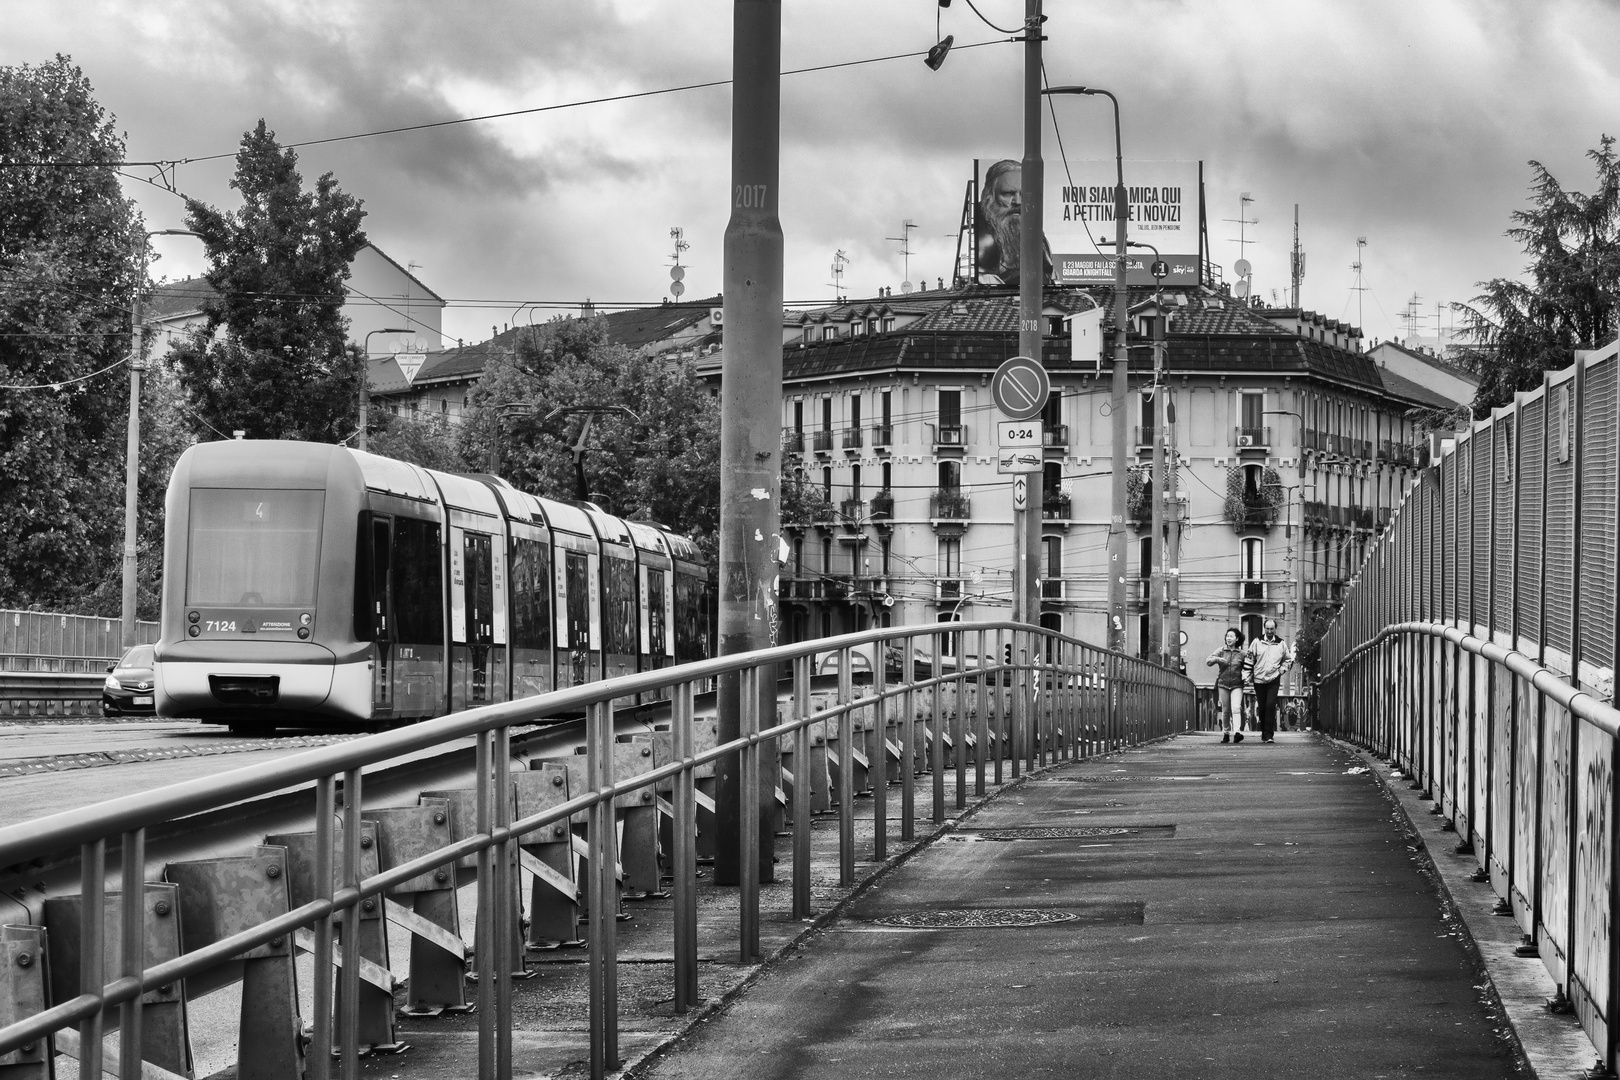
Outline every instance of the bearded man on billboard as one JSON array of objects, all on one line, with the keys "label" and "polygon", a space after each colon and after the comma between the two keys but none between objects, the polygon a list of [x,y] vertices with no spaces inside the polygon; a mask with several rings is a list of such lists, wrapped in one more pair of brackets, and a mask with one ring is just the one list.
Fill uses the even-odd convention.
[{"label": "bearded man on billboard", "polygon": [[[1020,161],[1005,159],[991,165],[985,175],[979,202],[975,233],[976,265],[979,283],[1017,286],[1020,281],[1020,261],[1022,246],[1022,170]],[[1052,281],[1052,263],[1050,247],[1043,239],[1045,280]]]}]

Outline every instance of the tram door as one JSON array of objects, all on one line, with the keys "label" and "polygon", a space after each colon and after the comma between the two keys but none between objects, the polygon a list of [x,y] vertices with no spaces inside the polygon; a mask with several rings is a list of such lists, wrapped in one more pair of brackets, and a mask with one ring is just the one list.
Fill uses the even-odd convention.
[{"label": "tram door", "polygon": [[494,598],[491,536],[466,532],[464,539],[466,638],[469,652],[466,677],[466,700],[469,706],[480,705],[499,698],[492,699],[491,663],[494,637]]},{"label": "tram door", "polygon": [[663,667],[667,663],[666,650],[667,632],[666,609],[666,575],[662,569],[646,569],[646,593],[644,602],[646,638],[642,645],[642,651],[648,668],[654,669]]},{"label": "tram door", "polygon": [[580,685],[590,679],[591,622],[590,615],[591,576],[589,555],[569,550],[566,554],[566,608],[567,636],[566,645],[569,651],[569,668],[567,685]]},{"label": "tram door", "polygon": [[374,644],[373,695],[373,717],[390,716],[394,707],[393,684],[394,638],[392,622],[392,598],[390,593],[392,538],[392,519],[382,515],[373,515],[370,519],[369,535],[362,540],[370,544],[369,559],[364,560],[369,566],[369,627],[356,626],[357,633],[369,629],[366,635]]}]

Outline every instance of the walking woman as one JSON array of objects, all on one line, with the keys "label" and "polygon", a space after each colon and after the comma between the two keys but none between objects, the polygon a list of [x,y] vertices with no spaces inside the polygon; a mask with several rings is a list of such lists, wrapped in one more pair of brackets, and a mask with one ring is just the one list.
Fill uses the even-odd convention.
[{"label": "walking woman", "polygon": [[1243,676],[1244,656],[1241,633],[1234,627],[1225,632],[1223,647],[1208,658],[1206,665],[1219,667],[1216,683],[1217,694],[1223,719],[1223,734],[1221,742],[1242,743],[1244,736],[1242,731],[1244,680]]}]

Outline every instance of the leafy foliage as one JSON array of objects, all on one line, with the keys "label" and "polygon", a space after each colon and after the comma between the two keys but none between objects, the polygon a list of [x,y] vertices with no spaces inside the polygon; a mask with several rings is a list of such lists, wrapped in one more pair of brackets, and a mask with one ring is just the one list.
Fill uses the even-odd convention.
[{"label": "leafy foliage", "polygon": [[1528,259],[1528,281],[1497,278],[1479,283],[1480,293],[1470,304],[1458,305],[1471,347],[1464,359],[1482,378],[1473,406],[1476,417],[1487,417],[1491,408],[1511,402],[1515,392],[1540,386],[1543,372],[1569,366],[1577,349],[1594,349],[1612,340],[1620,330],[1620,158],[1615,153],[1613,137],[1605,135],[1588,156],[1595,167],[1597,185],[1591,195],[1565,189],[1538,161],[1529,162],[1534,177],[1530,208],[1513,211],[1508,236],[1521,244]]},{"label": "leafy foliage", "polygon": [[321,175],[313,191],[305,191],[294,150],[283,150],[262,121],[243,137],[232,186],[242,194],[242,208],[228,214],[188,198],[186,224],[202,238],[211,267],[204,276],[218,295],[201,304],[207,322],[173,352],[183,385],[202,423],[219,431],[243,430],[249,438],[292,438],[335,443],[353,433],[365,360],[361,350],[347,344],[347,321],[342,312],[350,263],[366,243],[361,202],[341,191],[331,173]]},{"label": "leafy foliage", "polygon": [[[49,63],[0,68],[0,295],[0,386],[48,385],[42,390],[0,389],[0,596],[7,604],[108,615],[116,614],[122,549],[122,486],[127,378],[118,363],[125,357],[144,226],[132,202],[123,197],[113,164],[124,157],[124,143],[81,70],[60,54]],[[20,162],[97,162],[89,167],[52,168]]]},{"label": "leafy foliage", "polygon": [[[602,318],[564,319],[511,332],[504,356],[498,346],[471,397],[458,444],[462,460],[483,469],[498,449],[501,474],[516,486],[548,497],[567,500],[577,498],[573,446],[588,415],[591,423],[582,464],[589,498],[617,515],[650,519],[694,538],[714,562],[717,552],[720,465],[719,402],[697,378],[690,361],[654,356],[609,343]],[[555,409],[622,407],[634,416],[622,412],[564,413],[547,419]]]}]

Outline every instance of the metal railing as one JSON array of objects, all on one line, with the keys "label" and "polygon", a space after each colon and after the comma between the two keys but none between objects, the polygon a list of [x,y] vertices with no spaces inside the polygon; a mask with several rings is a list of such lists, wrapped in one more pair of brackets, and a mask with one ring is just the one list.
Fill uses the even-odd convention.
[{"label": "metal railing", "polygon": [[930,497],[930,518],[937,520],[969,520],[971,512],[970,497],[957,489],[937,489]]},{"label": "metal railing", "polygon": [[860,449],[863,445],[863,431],[858,425],[845,428],[842,435],[842,449]]},{"label": "metal railing", "polygon": [[[899,839],[915,839],[917,775],[932,773],[932,821],[946,820],[946,742],[952,744],[958,810],[967,804],[969,746],[974,747],[973,791],[980,796],[1004,774],[1080,758],[1188,729],[1196,719],[1192,685],[1185,677],[1131,657],[1020,624],[998,622],[872,631],[648,672],[472,710],[397,730],[0,829],[0,883],[37,879],[47,863],[77,871],[76,939],[61,926],[8,924],[1,944],[13,1020],[0,1029],[0,1054],[24,1064],[50,1058],[54,1034],[76,1024],[81,1077],[101,1077],[103,1018],[118,1015],[120,1076],[142,1075],[143,1018],[191,980],[239,961],[245,1008],[237,1051],[258,1076],[328,1078],[335,1053],[343,1077],[358,1077],[364,1024],[380,1010],[391,1033],[394,1005],[385,952],[368,951],[367,922],[388,916],[449,955],[459,994],[462,947],[459,933],[387,899],[399,891],[441,888],[462,860],[473,859],[478,909],[475,962],[479,1076],[506,1078],[512,1075],[512,970],[520,936],[519,872],[529,872],[554,906],[588,909],[590,1074],[600,1078],[618,1067],[616,898],[620,865],[628,888],[636,846],[628,816],[638,811],[672,821],[673,1008],[686,1013],[697,1000],[696,836],[700,828],[698,770],[724,761],[737,779],[738,951],[745,965],[760,956],[760,869],[772,856],[761,784],[789,753],[796,773],[790,797],[792,919],[810,916],[811,772],[813,727],[846,756],[825,778],[837,796],[839,883],[855,883],[855,784],[869,786],[873,861],[887,858],[890,785],[900,787]],[[187,818],[271,795],[300,810],[307,833],[240,840],[252,857],[165,865],[157,880],[145,854],[150,829],[171,838]],[[365,770],[466,739],[474,740],[473,789],[424,793],[418,806],[400,808],[393,788],[366,806]],[[537,768],[513,757],[513,727],[583,711],[584,753]],[[615,705],[639,694],[669,701],[667,751],[616,742]],[[740,703],[736,737],[701,745],[696,695],[715,682]],[[292,956],[301,946],[314,955],[312,1037],[307,1057],[292,984]],[[78,958],[78,978],[52,1002],[44,982],[46,933]],[[816,655],[838,654],[836,702],[812,712],[810,689]],[[883,765],[855,772],[856,714],[874,715]],[[187,917],[188,895],[230,899],[247,892],[259,898],[222,918]],[[582,883],[529,851],[548,843],[585,858]],[[380,843],[384,823],[397,814],[417,814],[419,843]],[[852,660],[862,648],[875,657],[868,694],[855,696]],[[775,724],[779,671],[791,671],[787,720]],[[184,922],[186,937],[154,951],[149,933]],[[116,900],[107,890],[111,875],[124,885]],[[584,817],[583,837],[569,826]]]},{"label": "metal railing", "polygon": [[[1359,569],[1340,615],[1322,639],[1321,711],[1326,728],[1391,758],[1437,806],[1500,897],[1497,913],[1514,917],[1524,937],[1518,954],[1539,957],[1558,988],[1556,1003],[1573,1011],[1609,1071],[1620,1065],[1620,954],[1612,932],[1620,891],[1615,781],[1620,755],[1620,716],[1614,702],[1620,566],[1620,341],[1545,376],[1542,385],[1443,441],[1439,461],[1422,473]],[[1427,448],[1410,448],[1412,463],[1427,462]]]}]

